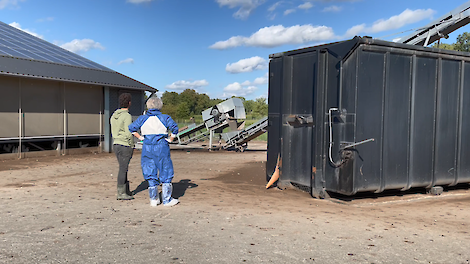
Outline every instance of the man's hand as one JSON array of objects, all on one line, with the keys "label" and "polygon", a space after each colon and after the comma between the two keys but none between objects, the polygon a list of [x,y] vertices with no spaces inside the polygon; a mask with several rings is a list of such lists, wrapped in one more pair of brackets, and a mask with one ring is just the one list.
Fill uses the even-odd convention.
[{"label": "man's hand", "polygon": [[174,138],[175,140],[175,136],[171,135],[173,136],[168,137],[170,138],[165,138],[166,141],[170,143],[173,142]]}]

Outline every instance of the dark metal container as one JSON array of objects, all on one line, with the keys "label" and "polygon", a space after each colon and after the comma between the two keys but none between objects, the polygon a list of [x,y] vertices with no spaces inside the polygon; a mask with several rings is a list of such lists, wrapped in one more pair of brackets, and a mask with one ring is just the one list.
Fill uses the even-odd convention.
[{"label": "dark metal container", "polygon": [[309,190],[314,197],[324,197],[330,192],[348,195],[369,191],[378,192],[391,189],[404,190],[414,187],[430,187],[470,182],[470,53],[464,53],[356,37],[350,40],[270,55],[269,76],[269,110],[267,179],[273,174],[278,163],[280,170],[279,184],[291,184],[297,187]]}]

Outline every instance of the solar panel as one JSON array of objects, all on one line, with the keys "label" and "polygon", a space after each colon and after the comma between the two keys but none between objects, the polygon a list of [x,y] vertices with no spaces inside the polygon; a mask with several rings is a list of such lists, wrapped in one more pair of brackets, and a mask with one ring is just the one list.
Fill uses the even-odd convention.
[{"label": "solar panel", "polygon": [[46,62],[80,67],[115,72],[110,69],[69,51],[41,39],[33,36],[23,31],[1,22],[0,23],[0,55]]}]

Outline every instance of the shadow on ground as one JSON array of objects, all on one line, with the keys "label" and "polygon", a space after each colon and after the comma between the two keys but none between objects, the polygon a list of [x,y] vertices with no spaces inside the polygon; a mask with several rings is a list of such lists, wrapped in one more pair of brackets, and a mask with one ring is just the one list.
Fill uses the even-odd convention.
[{"label": "shadow on ground", "polygon": [[[430,194],[426,188],[422,188],[416,187],[417,188],[412,188],[408,190],[403,191],[399,190],[386,190],[380,193],[369,192],[359,193],[352,196],[348,196],[335,193],[329,192],[330,197],[336,199],[340,200],[344,202],[349,202],[366,199],[391,198],[396,197],[400,197],[405,198],[412,195],[428,195],[433,196],[433,194]],[[443,186],[443,193],[445,193],[460,190],[470,190],[470,185],[466,183],[463,184],[458,184],[454,186]]]},{"label": "shadow on ground", "polygon": [[[183,179],[178,182],[173,182],[173,192],[172,197],[177,198],[184,196],[185,193],[188,188],[194,188],[198,187],[198,185],[194,183],[189,179]],[[132,193],[134,195],[140,192],[144,191],[148,189],[148,182],[146,181],[142,181],[136,188]]]}]

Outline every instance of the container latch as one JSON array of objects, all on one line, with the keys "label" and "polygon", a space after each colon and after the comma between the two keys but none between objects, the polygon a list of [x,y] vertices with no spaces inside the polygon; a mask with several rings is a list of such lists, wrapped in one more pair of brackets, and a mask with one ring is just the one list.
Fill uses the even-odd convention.
[{"label": "container latch", "polygon": [[305,116],[306,115],[289,115],[286,119],[287,123],[292,126],[296,127],[305,126],[314,126],[314,121],[313,116],[309,115]]}]

